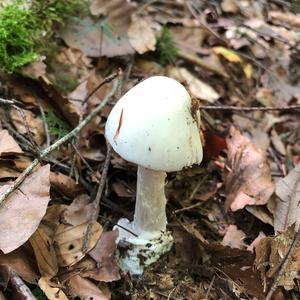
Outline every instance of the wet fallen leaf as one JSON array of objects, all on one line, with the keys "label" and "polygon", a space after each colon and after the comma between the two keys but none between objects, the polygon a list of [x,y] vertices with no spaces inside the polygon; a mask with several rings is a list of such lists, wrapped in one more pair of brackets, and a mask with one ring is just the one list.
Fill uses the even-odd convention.
[{"label": "wet fallen leaf", "polygon": [[71,277],[68,283],[68,285],[72,295],[75,297],[79,297],[82,299],[105,300],[109,300],[110,298],[110,294],[105,293],[99,288],[91,281],[87,279],[83,278],[79,275],[74,275],[76,276]]},{"label": "wet fallen leaf", "polygon": [[[76,226],[61,224],[58,227],[54,237],[54,244],[57,255],[58,262],[59,266],[70,266],[82,259],[86,255],[82,251],[83,243],[85,236],[88,223],[84,223]],[[95,246],[101,235],[103,230],[101,225],[97,221],[93,225],[90,236],[87,252],[88,252]]]},{"label": "wet fallen leaf", "polygon": [[0,130],[0,156],[8,155],[13,154],[22,154],[23,152],[19,145],[17,143],[7,130]]},{"label": "wet fallen leaf", "polygon": [[246,245],[244,241],[245,237],[246,239],[246,235],[242,230],[238,230],[236,225],[229,225],[221,243],[224,246],[228,246],[231,248],[245,249]]},{"label": "wet fallen leaf", "polygon": [[296,222],[297,226],[299,226],[300,214],[300,208],[299,204],[300,198],[300,192],[299,188],[300,182],[300,163],[295,168],[290,171],[287,176],[281,179],[276,183],[276,187],[275,192],[278,197],[274,215],[274,227],[276,232],[281,231],[287,230],[288,227]]},{"label": "wet fallen leaf", "polygon": [[129,40],[132,46],[139,54],[143,54],[150,51],[155,51],[156,39],[154,32],[151,27],[151,24],[146,20],[142,18],[137,17],[133,17],[130,25],[128,29],[128,34]]},{"label": "wet fallen leaf", "polygon": [[41,277],[38,282],[38,284],[41,289],[45,294],[49,300],[68,300],[67,296],[65,294],[60,288],[55,286],[49,279],[45,277]]},{"label": "wet fallen leaf", "polygon": [[58,270],[58,266],[55,252],[54,250],[52,238],[48,236],[46,231],[43,227],[45,226],[40,225],[39,227],[29,240],[31,244],[34,251],[37,262],[41,275],[49,278],[53,277],[57,274]]},{"label": "wet fallen leaf", "polygon": [[274,190],[269,167],[266,160],[265,153],[259,149],[255,148],[249,139],[244,136],[235,128],[231,126],[227,142],[228,152],[227,163],[229,170],[225,175],[225,186],[227,197],[226,202],[226,206],[235,211],[243,208],[247,205],[262,205],[267,203]]},{"label": "wet fallen leaf", "polygon": [[[14,191],[12,195],[8,197],[0,207],[0,230],[1,234],[0,245],[1,250],[5,253],[9,253],[25,243],[36,230],[43,216],[45,215],[48,203],[50,200],[49,189],[50,191],[50,183],[49,179],[50,173],[50,164],[42,167],[27,177],[23,182],[18,189]],[[10,185],[5,185],[0,188],[0,193],[3,193]]]}]

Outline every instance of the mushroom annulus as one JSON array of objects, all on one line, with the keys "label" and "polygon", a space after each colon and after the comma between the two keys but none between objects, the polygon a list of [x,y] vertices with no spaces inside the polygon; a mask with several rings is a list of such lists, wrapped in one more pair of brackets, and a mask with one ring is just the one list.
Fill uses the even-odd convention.
[{"label": "mushroom annulus", "polygon": [[109,114],[105,128],[105,134],[106,138],[116,152],[124,159],[138,165],[137,177],[136,200],[134,218],[132,222],[124,218],[120,219],[118,223],[119,236],[118,241],[119,247],[123,245],[123,251],[119,251],[119,263],[122,270],[138,275],[143,273],[144,267],[158,260],[160,256],[171,249],[173,242],[171,232],[166,229],[167,222],[166,211],[166,198],[164,189],[167,172],[179,171],[194,164],[199,164],[202,160],[202,148],[200,136],[200,114],[198,109],[193,113],[192,101],[184,86],[175,80],[164,76],[153,76],[143,81],[135,86],[119,99]]}]

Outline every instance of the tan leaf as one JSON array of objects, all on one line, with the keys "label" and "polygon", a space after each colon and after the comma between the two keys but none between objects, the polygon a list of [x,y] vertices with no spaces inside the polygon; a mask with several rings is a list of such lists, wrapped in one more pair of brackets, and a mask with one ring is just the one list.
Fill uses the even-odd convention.
[{"label": "tan leaf", "polygon": [[71,198],[75,197],[76,195],[80,194],[81,190],[81,189],[80,185],[75,182],[75,180],[70,177],[59,172],[51,172],[50,175],[50,179],[51,187],[55,188],[57,191]]},{"label": "tan leaf", "polygon": [[285,230],[291,225],[297,222],[297,225],[299,225],[300,215],[300,207],[299,203],[300,199],[300,163],[295,168],[290,171],[287,176],[281,179],[276,183],[276,187],[275,192],[278,197],[277,204],[275,209],[274,218],[274,227],[276,232]]},{"label": "tan leaf", "polygon": [[78,275],[74,275],[76,276],[71,277],[68,283],[71,293],[74,297],[79,297],[82,299],[104,300],[109,300],[111,295],[107,295],[107,293],[102,292],[96,285],[89,280],[85,279]]},{"label": "tan leaf", "polygon": [[28,110],[26,110],[22,109],[23,113],[22,113],[18,110],[14,108],[11,108],[9,114],[10,112],[10,117],[12,122],[17,129],[20,134],[25,134],[27,133],[26,122],[29,127],[29,129],[32,134],[34,139],[38,145],[42,145],[42,142],[43,144],[45,138],[45,134],[43,125],[43,121],[35,115],[35,114]]},{"label": "tan leaf", "polygon": [[91,218],[94,210],[94,203],[90,201],[90,197],[87,195],[80,195],[74,199],[70,206],[69,205],[63,214],[63,219],[64,223],[65,223],[75,226],[88,222]]},{"label": "tan leaf", "polygon": [[[49,189],[50,191],[50,183],[49,179],[50,173],[50,164],[42,167],[27,177],[17,190],[14,191],[12,195],[8,197],[0,207],[0,248],[5,253],[11,252],[26,242],[36,230],[43,216],[45,215],[48,203],[50,200]],[[6,191],[9,185],[0,186],[0,194]]]},{"label": "tan leaf", "polygon": [[239,8],[238,4],[236,0],[223,0],[221,4],[221,7],[223,11],[227,13],[231,13],[235,14],[235,13],[239,12]]},{"label": "tan leaf", "polygon": [[11,136],[7,130],[0,130],[0,156],[14,154],[22,154],[23,152],[22,150],[12,136]]},{"label": "tan leaf", "polygon": [[45,75],[47,66],[46,65],[43,61],[35,61],[30,63],[21,69],[21,73],[24,75],[34,79],[37,79],[41,76]]},{"label": "tan leaf", "polygon": [[[58,227],[54,237],[55,245],[59,266],[70,266],[82,259],[86,255],[82,252],[83,240],[84,240],[88,223],[84,223],[77,226],[73,226],[69,225],[61,224]],[[92,229],[87,252],[91,250],[96,244],[101,235],[103,230],[101,225],[98,222],[94,222]]]},{"label": "tan leaf", "polygon": [[189,90],[194,97],[212,103],[216,101],[220,96],[213,88],[204,82],[199,79],[186,69],[184,68],[170,67],[167,71],[169,76],[179,81],[187,84]]},{"label": "tan leaf", "polygon": [[36,267],[36,265],[32,258],[32,256],[25,251],[24,247],[19,247],[19,248],[7,254],[2,254],[4,253],[0,252],[0,265],[6,265],[8,266],[17,274],[23,279],[28,282],[33,284],[37,282],[37,280],[39,277],[38,271]]},{"label": "tan leaf", "polygon": [[53,277],[57,274],[58,270],[58,266],[55,252],[52,239],[48,236],[42,225],[41,225],[32,236],[29,240],[31,244],[34,251],[37,262],[41,275],[47,277]]},{"label": "tan leaf", "polygon": [[223,239],[221,243],[224,246],[228,246],[231,248],[245,249],[246,245],[244,242],[245,237],[246,237],[245,233],[241,230],[238,230],[236,225],[229,225],[229,226]]},{"label": "tan leaf", "polygon": [[243,208],[247,205],[262,205],[267,203],[274,190],[274,186],[271,178],[270,169],[267,163],[265,154],[261,149],[256,149],[249,139],[242,135],[235,127],[231,126],[228,138],[227,139],[228,152],[227,163],[229,170],[225,175],[225,186],[227,197],[226,202],[226,206],[231,208],[232,212]]},{"label": "tan leaf", "polygon": [[64,292],[59,288],[54,286],[48,278],[43,277],[42,276],[38,282],[38,284],[40,288],[45,294],[49,300],[68,300],[68,299]]},{"label": "tan leaf", "polygon": [[135,17],[134,17],[128,29],[128,34],[129,40],[133,48],[140,54],[146,53],[146,52],[155,50],[156,38],[154,32],[151,28],[151,24],[146,20],[141,18]]}]

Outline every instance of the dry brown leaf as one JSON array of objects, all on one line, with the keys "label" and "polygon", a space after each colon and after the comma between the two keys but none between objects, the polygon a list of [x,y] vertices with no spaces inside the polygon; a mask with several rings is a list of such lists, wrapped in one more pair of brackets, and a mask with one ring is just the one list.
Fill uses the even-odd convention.
[{"label": "dry brown leaf", "polygon": [[[54,237],[54,245],[56,250],[58,262],[59,266],[70,266],[82,259],[86,255],[82,251],[83,241],[85,236],[88,223],[87,223],[76,226],[61,224],[58,227]],[[101,235],[103,230],[101,225],[97,222],[95,222],[92,228],[87,251],[88,252],[95,246]]]},{"label": "dry brown leaf", "polygon": [[277,181],[276,186],[275,192],[278,197],[274,215],[274,226],[275,232],[287,230],[289,226],[295,223],[299,226],[300,214],[300,207],[299,203],[300,199],[300,163],[295,168],[290,171],[287,176]]},{"label": "dry brown leaf", "polygon": [[231,248],[245,249],[246,245],[244,241],[244,240],[246,237],[245,233],[241,230],[238,230],[236,225],[229,225],[221,243],[224,246],[228,246]]},{"label": "dry brown leaf", "polygon": [[220,96],[213,88],[204,82],[199,79],[191,73],[186,69],[184,68],[170,67],[167,71],[169,76],[181,82],[186,83],[191,94],[196,98],[207,101],[207,102],[212,103],[216,101]]},{"label": "dry brown leaf", "polygon": [[105,300],[109,300],[111,296],[106,293],[108,292],[105,293],[99,289],[96,285],[89,280],[83,278],[79,275],[74,275],[76,276],[71,277],[68,283],[69,288],[71,293],[73,297],[79,297],[82,299]]},{"label": "dry brown leaf", "polygon": [[12,136],[11,136],[7,130],[0,130],[0,156],[8,155],[13,154],[22,154],[23,152],[22,150]]},{"label": "dry brown leaf", "polygon": [[235,127],[231,126],[227,140],[228,151],[227,164],[229,170],[225,175],[225,187],[227,196],[226,203],[226,207],[234,211],[244,208],[247,205],[265,205],[273,193],[274,189],[269,167],[266,160],[265,153],[259,149],[255,148],[249,139],[242,135]]},{"label": "dry brown leaf", "polygon": [[279,286],[283,286],[287,291],[295,287],[295,279],[300,279],[300,242],[296,245],[289,259],[288,263],[284,272],[280,278],[276,276],[278,269],[282,264],[284,259],[287,254],[295,235],[294,226],[290,226],[289,229],[281,233],[274,237],[268,237],[262,240],[256,247],[256,258],[255,263],[258,269],[262,274],[263,280],[265,280],[264,276],[265,277],[274,279],[275,278],[279,280],[278,283]]},{"label": "dry brown leaf", "polygon": [[53,277],[57,274],[58,270],[58,266],[55,251],[53,245],[53,240],[47,234],[46,229],[45,231],[42,224],[39,227],[29,240],[31,244],[34,251],[37,262],[41,275],[49,278]]},{"label": "dry brown leaf", "polygon": [[[98,57],[105,56],[110,57],[134,54],[135,52],[130,43],[127,34],[130,23],[130,12],[123,7],[118,11],[122,14],[121,18],[117,15],[110,19],[108,18],[102,21],[97,20],[87,17],[78,21],[71,23],[61,32],[61,36],[69,47],[79,49],[86,55],[92,57]],[[107,28],[104,30],[104,26]]]},{"label": "dry brown leaf", "polygon": [[38,282],[38,284],[40,288],[45,294],[49,300],[68,300],[68,299],[64,292],[59,288],[53,285],[49,279],[45,277],[41,277]]},{"label": "dry brown leaf", "polygon": [[38,79],[41,76],[45,75],[47,66],[46,65],[43,61],[35,61],[30,63],[21,69],[21,73],[26,76],[34,79]]},{"label": "dry brown leaf", "polygon": [[120,278],[119,268],[116,262],[115,256],[116,246],[116,240],[118,236],[118,230],[112,230],[114,231],[103,232],[95,247],[90,251],[89,255],[96,261],[99,268],[93,272],[83,273],[87,276],[99,281],[109,282],[119,280]]},{"label": "dry brown leaf", "polygon": [[75,180],[70,177],[59,172],[51,172],[50,175],[50,180],[51,186],[59,192],[71,198],[72,198],[81,193],[81,189],[80,185],[75,182]]},{"label": "dry brown leaf", "polygon": [[276,11],[270,11],[268,15],[270,19],[273,23],[280,24],[284,23],[283,24],[298,28],[300,28],[300,15],[298,14],[289,13],[285,11],[286,12]]},{"label": "dry brown leaf", "polygon": [[198,27],[185,27],[177,26],[175,27],[171,27],[170,30],[174,42],[177,48],[179,48],[191,51],[200,53],[203,50],[202,46],[204,42],[204,41],[208,35],[208,33],[204,28]]},{"label": "dry brown leaf", "polygon": [[74,199],[70,206],[68,206],[65,210],[63,214],[63,222],[67,224],[69,224],[75,226],[88,222],[91,218],[94,210],[94,204],[90,199],[89,195],[84,194],[79,196]]},{"label": "dry brown leaf", "polygon": [[[25,243],[36,230],[43,216],[45,215],[48,203],[50,200],[49,189],[50,191],[50,183],[49,179],[50,173],[50,164],[42,167],[27,177],[23,182],[18,189],[14,191],[12,195],[8,197],[0,207],[0,233],[1,231],[0,246],[1,250],[5,253],[9,253]],[[5,185],[0,188],[0,193],[3,193],[10,185]]]},{"label": "dry brown leaf", "polygon": [[228,13],[232,13],[234,14],[239,12],[239,8],[238,3],[236,0],[223,0],[221,4],[221,7],[224,12]]},{"label": "dry brown leaf", "polygon": [[150,51],[155,51],[156,39],[154,32],[151,27],[151,22],[150,24],[147,20],[137,17],[133,17],[130,25],[128,29],[128,34],[129,40],[132,46],[139,54],[143,54]]},{"label": "dry brown leaf", "polygon": [[43,125],[43,121],[35,115],[35,114],[28,110],[22,109],[23,113],[22,113],[18,110],[14,108],[11,108],[9,112],[11,121],[16,128],[20,134],[25,134],[27,133],[26,124],[25,126],[26,122],[29,128],[29,129],[32,134],[35,141],[38,145],[42,145],[44,141],[45,137],[45,134]]},{"label": "dry brown leaf", "polygon": [[0,252],[0,265],[6,265],[8,266],[16,273],[27,282],[34,284],[36,283],[39,277],[38,271],[35,263],[32,259],[31,252],[30,254],[25,251],[24,247],[19,247],[19,248],[7,254],[2,254],[4,253]]}]

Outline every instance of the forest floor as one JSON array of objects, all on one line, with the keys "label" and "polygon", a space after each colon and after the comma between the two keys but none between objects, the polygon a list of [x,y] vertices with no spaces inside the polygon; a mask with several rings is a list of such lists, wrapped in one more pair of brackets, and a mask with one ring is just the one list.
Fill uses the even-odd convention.
[{"label": "forest floor", "polygon": [[[275,0],[166,1],[91,0],[77,17],[56,16],[41,25],[45,34],[32,28],[33,24],[51,14],[50,0],[39,1],[46,7],[36,11],[34,1],[19,8],[9,0],[0,10],[0,299],[47,299],[51,300],[80,299],[106,300],[111,299],[193,300],[226,299],[300,299],[300,234],[299,229],[300,203],[300,2]],[[204,148],[202,164],[168,174],[166,186],[168,228],[174,237],[174,247],[147,269],[141,277],[120,271],[116,257],[116,241],[119,230],[113,228],[121,218],[133,219],[136,188],[136,165],[122,159],[117,153],[108,151],[104,133],[106,120],[113,106],[122,95],[142,80],[155,75],[164,75],[175,79],[185,85],[201,115],[201,132]],[[18,21],[9,23],[9,16],[19,16]],[[60,11],[60,2],[56,0],[56,12]],[[29,19],[36,13],[40,19]],[[44,47],[36,47],[37,40]]]}]

